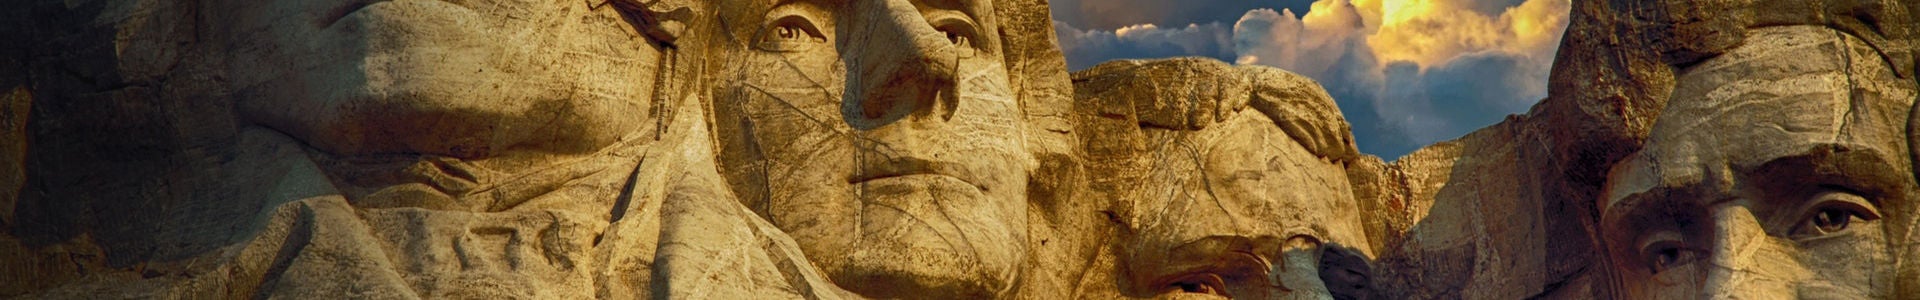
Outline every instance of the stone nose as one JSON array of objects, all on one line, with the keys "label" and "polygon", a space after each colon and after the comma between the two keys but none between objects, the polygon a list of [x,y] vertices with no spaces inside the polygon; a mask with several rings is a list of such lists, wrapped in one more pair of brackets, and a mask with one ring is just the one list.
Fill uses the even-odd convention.
[{"label": "stone nose", "polygon": [[1342,299],[1365,300],[1375,298],[1372,280],[1373,274],[1372,267],[1368,257],[1360,250],[1336,243],[1321,246],[1319,268],[1319,277],[1329,296],[1334,299]]},{"label": "stone nose", "polygon": [[1744,206],[1724,205],[1714,210],[1712,217],[1713,238],[1705,258],[1706,277],[1701,286],[1700,299],[1771,299],[1794,294],[1788,287],[1792,284],[1789,259],[1792,255],[1782,250],[1781,245],[1767,234],[1756,216]]},{"label": "stone nose", "polygon": [[1287,290],[1267,297],[1271,299],[1304,300],[1332,300],[1328,287],[1321,277],[1322,246],[1317,239],[1302,237],[1293,237],[1282,243],[1280,251],[1281,259],[1269,273],[1274,277],[1272,281],[1278,283]]},{"label": "stone nose", "polygon": [[840,104],[843,117],[852,127],[863,130],[877,128],[909,117],[939,114],[943,117],[950,115],[957,99],[955,93],[958,52],[948,37],[932,26],[915,5],[907,0],[856,0],[854,20],[846,26],[849,39],[840,52],[851,74],[846,82],[848,91]]}]

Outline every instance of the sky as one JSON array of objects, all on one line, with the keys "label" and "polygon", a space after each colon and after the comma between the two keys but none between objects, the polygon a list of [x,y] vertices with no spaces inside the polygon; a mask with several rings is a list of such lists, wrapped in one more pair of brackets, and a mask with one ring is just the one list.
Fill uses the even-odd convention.
[{"label": "sky", "polygon": [[1434,142],[1450,140],[1502,120],[1508,115],[1522,113],[1546,95],[1547,79],[1554,54],[1567,24],[1571,0],[1052,0],[1053,27],[1071,69],[1080,70],[1113,59],[1205,56],[1232,63],[1273,66],[1316,79],[1334,98],[1351,124],[1360,151],[1390,160]]}]

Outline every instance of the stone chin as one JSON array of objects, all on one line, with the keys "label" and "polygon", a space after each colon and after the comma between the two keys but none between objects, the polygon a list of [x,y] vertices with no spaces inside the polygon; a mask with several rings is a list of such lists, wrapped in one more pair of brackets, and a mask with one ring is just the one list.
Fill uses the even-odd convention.
[{"label": "stone chin", "polygon": [[862,207],[861,218],[857,222],[858,238],[850,246],[834,266],[824,266],[834,279],[849,289],[864,295],[877,298],[972,299],[991,298],[1008,289],[1013,281],[1017,263],[1024,259],[1023,229],[1007,220],[1023,217],[1000,215],[992,195],[972,184],[952,176],[936,175],[910,175],[877,179],[854,184]]},{"label": "stone chin", "polygon": [[1003,291],[1008,290],[1011,280],[990,276],[977,269],[961,269],[957,268],[931,269],[930,266],[952,266],[966,264],[950,257],[932,257],[949,254],[937,252],[916,252],[907,254],[927,258],[919,260],[899,260],[892,262],[856,259],[848,269],[833,275],[834,280],[849,290],[871,298],[918,299],[994,299]]}]

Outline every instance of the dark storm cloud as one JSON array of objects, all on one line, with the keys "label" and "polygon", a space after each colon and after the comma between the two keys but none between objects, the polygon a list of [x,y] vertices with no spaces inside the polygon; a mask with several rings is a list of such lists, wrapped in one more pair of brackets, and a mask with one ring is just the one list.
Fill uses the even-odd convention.
[{"label": "dark storm cloud", "polygon": [[1100,62],[1118,59],[1151,58],[1182,56],[1202,56],[1231,61],[1236,55],[1231,43],[1231,29],[1218,23],[1185,26],[1176,28],[1162,28],[1152,25],[1139,25],[1110,31],[1100,30],[1080,30],[1056,20],[1054,27],[1060,45],[1068,60],[1069,67],[1076,70],[1092,66]]},{"label": "dark storm cloud", "polygon": [[[1327,85],[1349,86],[1353,89],[1382,91],[1376,97],[1354,96],[1344,101],[1366,103],[1375,117],[1369,134],[1378,138],[1363,143],[1362,147],[1371,153],[1400,155],[1431,143],[1455,138],[1488,125],[1497,123],[1510,114],[1521,113],[1546,95],[1546,81],[1550,63],[1519,54],[1499,52],[1485,52],[1465,55],[1423,71],[1415,64],[1405,61],[1388,64],[1382,72],[1385,79],[1379,86],[1369,86],[1367,81],[1339,82],[1321,81]],[[1356,125],[1356,135],[1362,134]]]}]

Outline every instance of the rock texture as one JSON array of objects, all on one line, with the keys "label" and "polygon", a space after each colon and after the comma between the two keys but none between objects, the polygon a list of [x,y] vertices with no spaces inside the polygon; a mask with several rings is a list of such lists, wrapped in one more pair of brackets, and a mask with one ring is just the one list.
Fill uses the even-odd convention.
[{"label": "rock texture", "polygon": [[1028,53],[1052,45],[1033,43],[1052,39],[1034,31],[1044,17],[999,14],[1036,6],[1015,1],[955,1],[948,5],[921,1],[863,0],[846,2],[722,1],[717,28],[725,34],[710,49],[717,58],[711,66],[714,133],[722,137],[717,151],[719,167],[741,202],[789,235],[836,284],[866,297],[975,299],[1013,296],[1023,278],[1058,276],[1034,265],[1030,234],[1052,224],[1029,210],[1035,198],[1061,195],[1029,189],[1061,189],[1040,169],[1065,162],[1057,124],[1027,122],[1028,118],[1061,118],[1064,96],[1043,94],[1068,90],[1047,79],[1062,79],[1057,52]]},{"label": "rock texture", "polygon": [[1079,104],[1086,109],[1082,129],[1090,171],[1110,175],[1094,180],[1091,195],[1112,203],[1106,212],[1112,227],[1107,247],[1076,294],[1077,298],[1160,297],[1202,294],[1249,298],[1328,296],[1362,299],[1372,292],[1366,258],[1372,257],[1372,247],[1343,165],[1358,157],[1348,125],[1324,90],[1303,76],[1265,67],[1237,67],[1209,59],[1192,58],[1154,61],[1115,61],[1073,74]]},{"label": "rock texture", "polygon": [[[1353,170],[1355,186],[1377,186],[1356,195],[1382,195],[1377,206],[1387,209],[1388,236],[1402,236],[1389,241],[1380,261],[1385,289],[1404,298],[1452,297],[1481,298],[1645,298],[1657,295],[1628,288],[1630,282],[1649,280],[1648,274],[1622,273],[1647,266],[1615,258],[1644,256],[1639,243],[1619,250],[1603,238],[1619,230],[1602,227],[1603,188],[1614,184],[1608,175],[1616,163],[1632,155],[1660,131],[1655,122],[1703,122],[1700,114],[1668,119],[1661,114],[1680,102],[1709,101],[1677,90],[1685,69],[1753,42],[1748,36],[1771,26],[1802,24],[1828,27],[1828,33],[1800,37],[1804,39],[1850,39],[1870,46],[1874,51],[1813,50],[1794,60],[1840,52],[1880,58],[1896,79],[1887,82],[1913,82],[1904,69],[1912,69],[1911,53],[1916,25],[1912,5],[1895,1],[1840,1],[1818,2],[1774,1],[1732,2],[1692,1],[1583,1],[1574,3],[1574,16],[1557,59],[1549,96],[1527,113],[1455,140],[1428,147],[1388,164],[1363,164]],[[1909,282],[1878,281],[1878,297],[1901,298],[1896,291],[1920,286]],[[1746,88],[1737,81],[1722,80],[1695,83],[1728,93]],[[1754,122],[1783,122],[1802,110],[1781,107],[1774,116],[1751,118]],[[1754,251],[1758,248],[1734,247],[1714,251],[1686,252],[1682,258],[1706,258],[1732,251]],[[1739,287],[1724,285],[1666,296],[1730,293]],[[1774,290],[1767,295],[1846,295],[1832,291]],[[1668,280],[1703,280],[1711,271],[1684,275],[1665,274]],[[1856,78],[1877,77],[1864,67],[1841,72]],[[1686,123],[1668,131],[1692,132],[1711,123]],[[1781,69],[1761,67],[1741,76],[1761,76]],[[1863,95],[1884,95],[1881,88],[1861,89]],[[1802,261],[1815,269],[1841,266]],[[1708,235],[1692,237],[1695,244],[1715,239]],[[1776,143],[1761,138],[1747,143]],[[1730,128],[1719,132],[1756,131]],[[1714,249],[1707,245],[1687,244],[1696,248]],[[1768,290],[1782,285],[1766,282]]]},{"label": "rock texture", "polygon": [[[1601,231],[1613,264],[1605,266],[1621,286],[1618,292],[1627,297],[1670,297],[1678,295],[1744,298],[1789,295],[1816,298],[1892,298],[1920,288],[1906,267],[1914,257],[1912,205],[1917,197],[1907,131],[1917,94],[1914,80],[1899,78],[1887,59],[1861,39],[1820,26],[1784,26],[1751,29],[1741,45],[1680,71],[1672,98],[1654,126],[1645,148],[1615,166],[1601,204]],[[1707,278],[1696,284],[1661,283],[1668,278]]]},{"label": "rock texture", "polygon": [[1914,165],[1920,161],[1915,62],[1920,45],[1920,5],[1890,0],[1796,1],[1578,0],[1552,76],[1550,94],[1528,113],[1390,161],[1360,154],[1334,100],[1312,80],[1281,70],[1196,59],[1114,61],[1070,75],[1057,47],[1044,0],[658,1],[519,2],[31,0],[1,14],[0,49],[0,289],[0,297],[55,298],[967,298],[1147,298],[1424,299],[1780,297],[1911,298],[1920,293]]},{"label": "rock texture", "polygon": [[[25,170],[8,183],[3,269],[10,279],[1,294],[59,298],[132,297],[608,298],[1048,297],[1047,291],[1078,275],[1089,249],[1058,229],[1097,217],[1090,205],[1041,200],[1070,196],[1074,182],[1026,178],[1030,172],[1076,173],[1068,115],[1071,89],[1041,1],[976,1],[935,14],[917,11],[917,1],[859,1],[840,7],[738,7],[742,1],[635,1],[497,4],[429,1],[354,3],[299,1],[179,3],[131,0],[27,3],[33,24],[9,24],[5,33],[35,44],[8,60],[7,81],[31,83],[8,93],[4,128],[42,142],[7,139],[7,170]],[[758,98],[825,109],[827,130],[764,123],[734,127],[745,107],[767,107]],[[823,36],[858,38],[870,50],[923,44],[919,53],[837,51]],[[777,144],[768,138],[811,138],[814,133],[835,134],[843,144]],[[837,184],[860,192],[819,198],[815,183]],[[866,201],[872,208],[836,209],[800,201]],[[783,64],[820,81],[765,76]],[[872,223],[856,235],[818,230]],[[1025,267],[1042,258],[1065,262],[1058,268]],[[770,191],[750,188],[768,182],[791,183]],[[766,153],[837,153],[847,155],[779,156]],[[1027,214],[1036,201],[1049,213]],[[779,90],[783,84],[821,89]],[[786,61],[782,53],[812,54]]]},{"label": "rock texture", "polygon": [[363,3],[304,1],[178,3],[162,1],[27,2],[38,25],[25,30],[35,43],[24,56],[33,94],[9,96],[8,110],[34,103],[26,126],[31,145],[8,140],[8,147],[26,146],[26,181],[18,203],[8,200],[4,294],[54,298],[140,297],[166,298],[315,297],[416,298],[667,298],[748,297],[836,298],[849,296],[808,263],[793,240],[737,202],[717,171],[702,85],[705,57],[686,53],[714,36],[698,12],[712,11],[702,3],[514,3],[480,8],[474,3],[424,1]]}]

